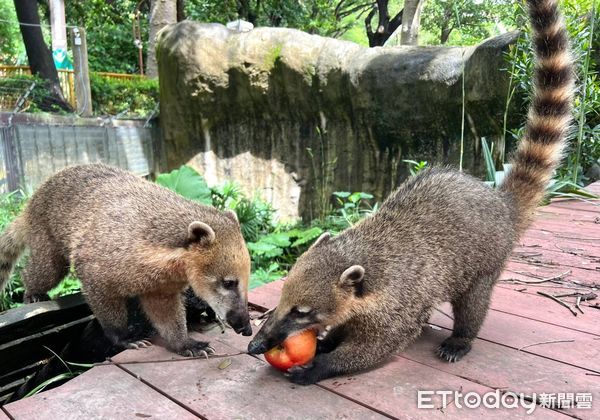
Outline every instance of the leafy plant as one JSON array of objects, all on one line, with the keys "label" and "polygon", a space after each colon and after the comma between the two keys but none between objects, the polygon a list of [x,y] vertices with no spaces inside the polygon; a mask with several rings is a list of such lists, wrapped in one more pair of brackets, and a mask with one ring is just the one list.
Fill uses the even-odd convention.
[{"label": "leafy plant", "polygon": [[212,192],[206,183],[205,179],[195,170],[187,165],[185,165],[168,173],[158,175],[156,179],[156,183],[175,192],[188,199],[193,200],[208,205],[212,205]]},{"label": "leafy plant", "polygon": [[373,207],[370,205],[369,201],[373,199],[373,195],[362,192],[356,192],[352,193],[348,192],[334,192],[333,194],[336,198],[336,200],[339,205],[337,211],[342,218],[346,221],[349,227],[354,225],[361,219],[376,210],[377,206]]},{"label": "leafy plant", "polygon": [[418,161],[405,159],[403,162],[407,163],[411,176],[415,176],[416,175],[421,171],[427,168],[429,162],[425,161]]},{"label": "leafy plant", "polygon": [[147,116],[154,112],[157,108],[159,98],[158,85],[158,81],[154,79],[149,79],[138,77],[131,79],[116,79],[110,78],[94,73],[90,73],[90,84],[92,96],[92,102],[94,113],[100,115]]},{"label": "leafy plant", "polygon": [[495,182],[495,177],[496,169],[493,157],[493,142],[490,148],[488,144],[486,138],[481,137],[483,156],[485,161],[486,171],[486,180],[490,182]]}]

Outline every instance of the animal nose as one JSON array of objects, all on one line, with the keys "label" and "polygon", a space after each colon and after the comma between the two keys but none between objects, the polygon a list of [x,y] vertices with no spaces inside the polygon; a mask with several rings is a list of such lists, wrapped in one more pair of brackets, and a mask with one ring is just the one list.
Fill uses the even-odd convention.
[{"label": "animal nose", "polygon": [[268,349],[265,341],[261,340],[259,340],[253,339],[248,345],[248,353],[251,354],[260,354],[265,353]]},{"label": "animal nose", "polygon": [[250,336],[254,333],[253,332],[252,328],[250,324],[247,324],[246,326],[241,333],[244,336]]},{"label": "animal nose", "polygon": [[237,334],[240,334],[244,336],[250,336],[254,333],[253,332],[251,325],[249,323],[244,326],[240,327],[234,329]]}]

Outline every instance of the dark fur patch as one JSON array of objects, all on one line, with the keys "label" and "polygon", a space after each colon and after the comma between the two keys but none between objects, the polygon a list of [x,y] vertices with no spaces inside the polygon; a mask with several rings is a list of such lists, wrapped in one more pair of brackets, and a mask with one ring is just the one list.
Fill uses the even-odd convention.
[{"label": "dark fur patch", "polygon": [[572,72],[572,68],[568,65],[563,67],[544,67],[538,68],[535,74],[535,85],[542,91],[550,89],[550,90],[558,88],[570,83],[573,77]]},{"label": "dark fur patch", "polygon": [[540,35],[535,37],[534,40],[535,50],[539,57],[548,58],[554,55],[558,51],[562,51],[568,48],[568,40],[566,32],[561,30],[556,33],[551,35],[545,36]]},{"label": "dark fur patch", "polygon": [[534,100],[532,105],[535,113],[541,116],[560,117],[569,115],[571,111],[571,106],[570,102],[566,101],[558,101],[551,99],[547,99],[538,97],[534,99]]},{"label": "dark fur patch", "polygon": [[539,124],[534,125],[528,125],[527,130],[527,137],[531,142],[540,144],[549,145],[560,142],[563,137],[563,131],[554,127],[549,127],[545,125]]},{"label": "dark fur patch", "polygon": [[559,18],[558,10],[554,7],[547,7],[547,0],[541,0],[539,1],[529,1],[530,5],[529,12],[531,21],[533,28],[537,31],[542,31],[547,28],[555,24]]}]

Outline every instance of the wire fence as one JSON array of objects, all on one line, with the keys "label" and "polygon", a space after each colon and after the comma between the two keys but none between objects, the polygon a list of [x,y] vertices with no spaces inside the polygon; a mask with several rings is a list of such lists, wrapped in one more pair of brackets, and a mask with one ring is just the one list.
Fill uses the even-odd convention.
[{"label": "wire fence", "polygon": [[[11,111],[15,109],[15,106],[20,97],[24,94],[31,83],[24,80],[23,76],[31,75],[30,67],[26,66],[0,65],[0,78],[2,83],[0,85],[0,110]],[[74,108],[76,108],[75,81],[75,75],[73,70],[58,69],[57,71],[62,91],[67,102]],[[114,73],[108,72],[97,72],[96,74],[107,79],[120,80],[137,80],[144,77],[140,75]]]}]

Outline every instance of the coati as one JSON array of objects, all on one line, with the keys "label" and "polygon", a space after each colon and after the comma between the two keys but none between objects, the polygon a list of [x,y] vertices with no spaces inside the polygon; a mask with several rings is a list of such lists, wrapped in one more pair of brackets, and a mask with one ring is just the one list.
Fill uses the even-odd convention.
[{"label": "coati", "polygon": [[547,184],[559,162],[570,122],[574,74],[566,30],[556,0],[527,0],[537,58],[534,77],[534,92],[524,135],[512,160],[513,166],[499,190],[491,189],[475,178],[453,170],[440,168],[429,170],[410,179],[393,192],[374,215],[335,237],[325,234],[297,260],[284,283],[281,299],[276,309],[247,347],[251,354],[262,353],[280,343],[290,334],[309,327],[318,329],[324,340],[311,364],[290,370],[290,380],[300,384],[310,384],[325,378],[370,368],[410,344],[420,334],[422,323],[427,321],[433,308],[441,302],[450,301],[454,311],[454,331],[437,349],[440,358],[454,363],[468,353],[486,315],[493,286],[520,235],[529,224],[533,211],[542,198]]},{"label": "coati", "polygon": [[84,296],[112,343],[135,348],[139,343],[133,342],[127,331],[127,298],[137,297],[149,320],[172,351],[189,356],[201,354],[211,350],[207,342],[199,342],[188,337],[181,292],[189,284],[197,295],[207,302],[219,317],[229,323],[236,332],[248,336],[252,334],[247,305],[247,288],[250,272],[250,259],[235,212],[224,212],[183,198],[173,192],[122,170],[100,164],[92,164],[67,168],[50,177],[32,196],[22,214],[10,224],[0,238],[0,286],[4,285],[16,260],[27,247],[30,251],[30,260],[23,273],[26,302],[48,299],[47,292],[59,283],[72,265],[81,281]]}]

